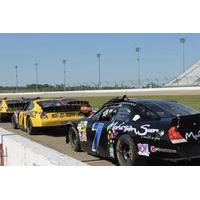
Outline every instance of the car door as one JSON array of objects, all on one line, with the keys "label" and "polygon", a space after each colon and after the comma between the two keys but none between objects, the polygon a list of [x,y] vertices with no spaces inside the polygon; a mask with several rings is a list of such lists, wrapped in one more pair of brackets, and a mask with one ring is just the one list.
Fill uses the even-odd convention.
[{"label": "car door", "polygon": [[81,145],[83,150],[88,152],[92,154],[99,155],[104,154],[105,148],[104,150],[105,142],[105,141],[107,137],[107,127],[111,120],[116,110],[117,106],[115,105],[113,106],[108,106],[104,108],[91,118],[88,120],[87,125],[87,145],[86,143]]}]

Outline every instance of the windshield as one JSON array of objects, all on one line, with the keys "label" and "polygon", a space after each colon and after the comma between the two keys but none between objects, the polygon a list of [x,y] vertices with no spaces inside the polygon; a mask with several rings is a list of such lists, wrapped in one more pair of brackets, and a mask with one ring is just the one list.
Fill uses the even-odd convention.
[{"label": "windshield", "polygon": [[159,101],[161,102],[145,102],[144,105],[156,113],[161,117],[169,117],[178,115],[183,116],[198,114],[199,112],[196,110],[192,108],[182,104],[175,102]]}]

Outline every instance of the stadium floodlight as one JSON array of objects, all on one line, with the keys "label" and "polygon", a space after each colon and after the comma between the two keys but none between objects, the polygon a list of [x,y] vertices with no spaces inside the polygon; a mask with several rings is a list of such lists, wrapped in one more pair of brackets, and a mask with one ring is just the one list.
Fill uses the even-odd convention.
[{"label": "stadium floodlight", "polygon": [[15,67],[14,65],[15,71],[16,75],[15,73],[16,77],[16,93],[18,89],[18,66],[16,65]]},{"label": "stadium floodlight", "polygon": [[99,77],[98,84],[98,88],[102,87],[101,86],[101,55],[103,55],[99,53],[96,55],[98,59],[98,73]]},{"label": "stadium floodlight", "polygon": [[183,46],[182,52],[182,56],[183,62],[182,60],[183,64],[182,62],[183,66],[183,73],[185,70],[185,45],[186,39],[184,38],[180,38],[179,42],[180,40],[180,42]]},{"label": "stadium floodlight", "polygon": [[66,88],[66,59],[63,59],[62,62],[64,66],[64,76],[63,89],[65,92]]},{"label": "stadium floodlight", "polygon": [[141,84],[140,75],[140,52],[141,48],[139,47],[137,47],[136,50],[137,55],[138,69],[138,87],[139,89]]},{"label": "stadium floodlight", "polygon": [[36,77],[36,85],[35,88],[36,86],[36,91],[38,91],[39,80],[38,79],[38,63],[34,63],[35,69],[35,71],[36,75],[35,73]]}]

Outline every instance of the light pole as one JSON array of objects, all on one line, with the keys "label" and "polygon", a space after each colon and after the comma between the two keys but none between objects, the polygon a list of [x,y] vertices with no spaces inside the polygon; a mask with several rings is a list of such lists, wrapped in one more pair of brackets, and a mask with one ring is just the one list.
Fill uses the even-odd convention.
[{"label": "light pole", "polygon": [[36,91],[38,91],[38,83],[39,85],[38,77],[38,63],[33,64],[35,65],[36,79]]},{"label": "light pole", "polygon": [[101,86],[101,54],[99,53],[97,54],[98,64],[98,73],[99,77],[97,78],[99,78],[98,83],[98,88],[102,87]]},{"label": "light pole", "polygon": [[138,80],[138,87],[139,89],[141,84],[140,77],[140,52],[141,48],[137,47],[136,50],[137,55],[138,69],[138,78],[137,76]]},{"label": "light pole", "polygon": [[183,46],[182,52],[183,60],[183,64],[182,62],[183,66],[183,73],[185,70],[185,45],[186,39],[184,38],[180,38],[180,42]]},{"label": "light pole", "polygon": [[15,66],[14,67],[16,71],[16,93],[18,89],[18,66],[17,65]]},{"label": "light pole", "polygon": [[64,84],[63,88],[64,92],[66,88],[66,59],[64,59],[62,60],[64,67],[64,81],[63,86]]}]

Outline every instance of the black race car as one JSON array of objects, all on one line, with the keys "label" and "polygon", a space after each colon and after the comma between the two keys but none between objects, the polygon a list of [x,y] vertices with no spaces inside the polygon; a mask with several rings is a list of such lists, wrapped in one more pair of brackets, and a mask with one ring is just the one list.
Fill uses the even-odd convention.
[{"label": "black race car", "polygon": [[105,103],[99,111],[95,113],[92,117],[73,123],[73,125],[68,127],[66,139],[67,143],[71,143],[71,145],[76,152],[81,150],[91,154],[110,159],[114,159],[118,161],[119,165],[136,165],[141,159],[143,157],[173,161],[188,160],[200,158],[200,113],[196,110],[174,101],[162,100],[143,100],[129,99],[125,96],[122,98],[115,98]]}]

